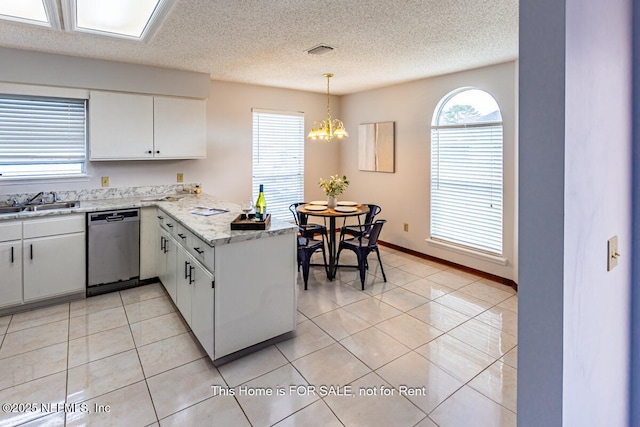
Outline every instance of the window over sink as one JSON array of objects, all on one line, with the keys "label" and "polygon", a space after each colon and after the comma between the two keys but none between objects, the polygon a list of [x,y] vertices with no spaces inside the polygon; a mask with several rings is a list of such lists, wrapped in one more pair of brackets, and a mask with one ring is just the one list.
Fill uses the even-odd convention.
[{"label": "window over sink", "polygon": [[24,95],[14,95],[0,94],[0,180],[15,178],[47,178],[78,176],[86,174],[86,119],[87,99]]}]

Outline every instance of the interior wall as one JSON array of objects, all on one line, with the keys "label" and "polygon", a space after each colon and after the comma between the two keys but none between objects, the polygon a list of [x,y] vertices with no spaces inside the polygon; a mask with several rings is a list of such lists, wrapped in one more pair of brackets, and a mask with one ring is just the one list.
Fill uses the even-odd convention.
[{"label": "interior wall", "polygon": [[[189,174],[193,173],[203,182],[205,191],[231,201],[241,202],[251,196],[252,156],[252,108],[288,111],[303,111],[305,116],[305,137],[314,121],[326,117],[326,95],[315,93],[227,82],[212,81],[207,108],[207,161],[195,164]],[[317,184],[319,178],[334,173],[339,164],[339,151],[336,145],[305,139],[305,181],[304,188],[305,198],[309,200],[327,198]],[[332,103],[332,115],[340,113],[338,102],[335,98]],[[269,189],[265,187],[265,195],[268,203]]]},{"label": "interior wall", "polygon": [[[564,288],[563,420],[565,425],[594,425],[627,426],[629,362],[630,295],[631,211],[631,57],[632,51],[631,0],[593,0],[587,5],[581,0],[566,0],[566,103],[564,251],[565,255]],[[619,265],[611,271],[607,271],[607,239],[617,235],[619,239]]]},{"label": "interior wall", "polygon": [[518,426],[561,426],[563,421],[562,411],[563,401],[563,327],[564,213],[565,63],[565,2],[554,0],[521,0],[519,10],[519,204],[518,333],[518,403],[517,420]]},{"label": "interior wall", "polygon": [[637,118],[633,122],[633,154],[632,161],[633,185],[632,210],[633,214],[632,229],[632,262],[631,299],[630,303],[632,324],[630,334],[631,345],[630,358],[630,381],[629,426],[640,425],[640,120],[636,120],[640,116],[640,7],[635,3],[633,7],[633,64],[632,68],[633,82],[632,117]]},{"label": "interior wall", "polygon": [[209,92],[209,74],[111,61],[76,57],[71,56],[29,51],[0,47],[0,56],[2,63],[0,70],[0,81],[25,84],[132,92],[199,98],[206,98]]},{"label": "interior wall", "polygon": [[[350,95],[343,96],[341,104],[342,114],[341,118],[350,133],[350,139],[336,143],[341,147],[341,173],[346,174],[351,183],[343,198],[378,204],[383,208],[380,217],[388,220],[383,230],[381,240],[426,254],[491,273],[508,279],[517,280],[514,267],[516,254],[517,236],[515,232],[517,159],[516,154],[516,125],[517,119],[516,62],[511,62],[407,83]],[[440,100],[449,93],[461,87],[475,87],[486,91],[493,95],[501,109],[504,127],[504,256],[507,260],[507,266],[428,244],[430,209],[430,151],[431,121],[436,107]],[[358,124],[395,121],[395,173],[366,172],[358,170]],[[403,223],[409,223],[409,232],[403,232]]]},{"label": "interior wall", "polygon": [[614,235],[619,236],[619,253],[630,253],[631,135],[631,0],[611,2],[600,0],[588,4],[575,0],[533,0],[520,2],[520,160],[519,223],[520,242],[519,297],[518,425],[599,425],[628,426],[629,321],[630,257],[622,255],[617,268],[607,273],[607,239]]}]

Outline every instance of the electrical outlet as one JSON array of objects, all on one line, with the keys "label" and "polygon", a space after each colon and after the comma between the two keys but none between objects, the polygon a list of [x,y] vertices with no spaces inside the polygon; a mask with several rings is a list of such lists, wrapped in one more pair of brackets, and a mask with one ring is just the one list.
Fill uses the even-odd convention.
[{"label": "electrical outlet", "polygon": [[404,232],[408,232],[409,230],[409,225],[408,223],[404,223]]},{"label": "electrical outlet", "polygon": [[618,258],[620,255],[618,251],[618,236],[614,236],[608,240],[608,254],[607,267],[607,271],[610,271],[618,265]]},{"label": "electrical outlet", "polygon": [[104,187],[109,187],[110,183],[109,182],[109,177],[107,176],[103,176],[101,179],[101,186]]},{"label": "electrical outlet", "polygon": [[183,183],[184,181],[184,174],[182,173],[177,173],[177,183]]}]

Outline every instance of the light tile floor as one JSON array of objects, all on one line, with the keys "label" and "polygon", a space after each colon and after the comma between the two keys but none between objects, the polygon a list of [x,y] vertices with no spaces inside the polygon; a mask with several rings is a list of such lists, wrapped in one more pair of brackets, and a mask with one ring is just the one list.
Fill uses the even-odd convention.
[{"label": "light tile floor", "polygon": [[[16,404],[0,411],[0,425],[57,426],[61,425],[164,426],[211,425],[240,426],[513,426],[516,422],[517,327],[517,294],[511,288],[454,268],[385,248],[381,251],[388,282],[384,283],[378,264],[372,256],[365,291],[360,290],[359,277],[354,269],[341,269],[335,282],[327,281],[322,269],[312,270],[307,292],[298,281],[298,327],[294,336],[216,368],[203,351],[159,283],[0,318],[0,402]],[[353,264],[354,258],[344,253],[340,261]]]}]

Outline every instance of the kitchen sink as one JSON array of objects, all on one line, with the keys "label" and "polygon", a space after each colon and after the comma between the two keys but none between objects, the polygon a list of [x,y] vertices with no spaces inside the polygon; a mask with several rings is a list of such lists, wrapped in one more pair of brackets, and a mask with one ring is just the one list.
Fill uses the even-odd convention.
[{"label": "kitchen sink", "polygon": [[23,209],[26,212],[31,212],[47,210],[60,209],[67,209],[74,208],[79,206],[79,202],[63,202],[53,203],[34,205],[30,205],[19,209]]}]

